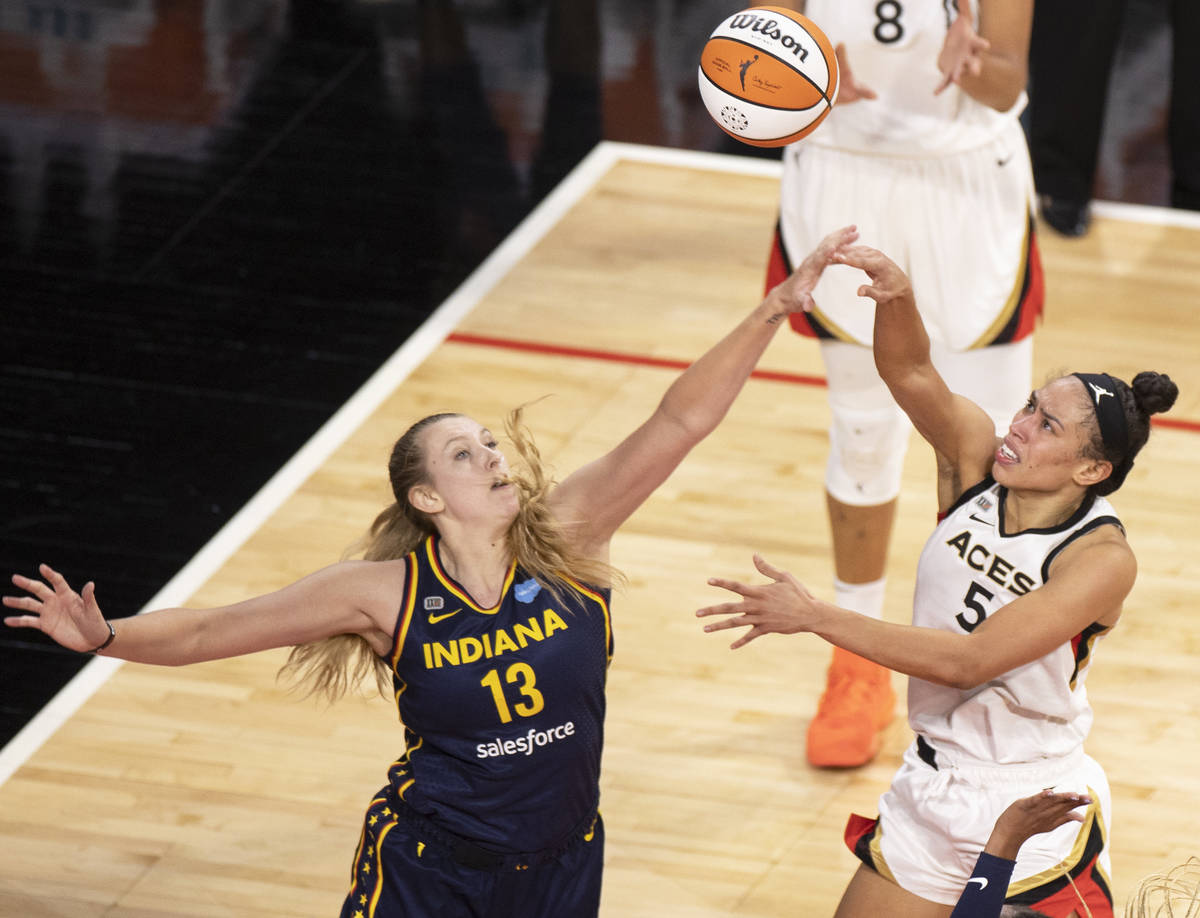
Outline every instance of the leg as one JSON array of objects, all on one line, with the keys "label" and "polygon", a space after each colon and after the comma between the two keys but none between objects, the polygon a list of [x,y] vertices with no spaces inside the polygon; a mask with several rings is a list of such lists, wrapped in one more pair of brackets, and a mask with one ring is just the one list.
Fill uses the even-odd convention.
[{"label": "leg", "polygon": [[945,918],[952,912],[952,906],[935,903],[912,894],[865,866],[860,866],[848,885],[837,908],[834,918],[874,918],[885,915],[891,918]]},{"label": "leg", "polygon": [[1200,210],[1200,104],[1197,97],[1197,87],[1200,83],[1200,60],[1196,53],[1196,42],[1200,37],[1200,7],[1192,0],[1171,0],[1172,56],[1172,76],[1168,132],[1172,172],[1171,204],[1175,207]]},{"label": "leg", "polygon": [[[837,342],[822,343],[833,422],[830,433],[830,455],[826,475],[827,504],[833,545],[835,572],[835,600],[838,605],[876,618],[881,617],[885,590],[884,574],[896,499],[910,427],[878,377],[869,348]],[[879,750],[879,733],[892,719],[895,699],[888,670],[855,655],[835,648],[824,693],[807,732],[807,754],[811,764],[821,767],[854,767],[870,761]]]},{"label": "leg", "polygon": [[831,526],[836,577],[843,582],[857,584],[869,583],[884,577],[887,553],[896,505],[896,498],[882,504],[859,506],[841,502],[827,490],[826,494],[828,514]]},{"label": "leg", "polygon": [[1125,0],[1058,0],[1035,4],[1030,50],[1029,142],[1037,191],[1041,195],[1043,216],[1053,228],[1067,235],[1082,235],[1088,227],[1087,208],[1092,198],[1097,156],[1111,66],[1119,34]]}]

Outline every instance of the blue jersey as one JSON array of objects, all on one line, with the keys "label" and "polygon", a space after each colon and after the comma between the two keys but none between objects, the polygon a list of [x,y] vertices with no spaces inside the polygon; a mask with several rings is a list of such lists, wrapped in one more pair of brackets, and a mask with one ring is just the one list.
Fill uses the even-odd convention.
[{"label": "blue jersey", "polygon": [[432,535],[407,557],[407,587],[390,657],[398,711],[405,728],[406,752],[389,770],[390,788],[409,807],[450,831],[502,852],[532,852],[560,845],[595,813],[598,802],[607,668],[613,650],[608,592],[572,582],[559,588],[560,599],[513,563],[509,569],[496,607],[481,607],[444,569],[438,556],[438,538]]}]

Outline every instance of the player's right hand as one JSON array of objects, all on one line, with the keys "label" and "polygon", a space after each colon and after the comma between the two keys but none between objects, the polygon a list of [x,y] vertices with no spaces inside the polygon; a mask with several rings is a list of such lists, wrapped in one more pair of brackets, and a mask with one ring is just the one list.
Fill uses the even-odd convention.
[{"label": "player's right hand", "polygon": [[25,596],[3,596],[3,605],[27,613],[5,617],[4,623],[10,627],[38,629],[61,645],[77,652],[88,652],[100,646],[109,636],[108,627],[95,599],[93,583],[89,581],[80,593],[75,592],[62,575],[44,563],[38,569],[44,581],[16,574],[12,575],[12,584],[30,594]]}]

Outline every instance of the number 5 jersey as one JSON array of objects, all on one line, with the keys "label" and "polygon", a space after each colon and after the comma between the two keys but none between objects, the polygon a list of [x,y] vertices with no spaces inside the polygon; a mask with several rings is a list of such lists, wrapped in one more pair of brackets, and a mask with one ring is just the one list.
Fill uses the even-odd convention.
[{"label": "number 5 jersey", "polygon": [[[1096,641],[1110,629],[1094,623],[1049,654],[966,691],[913,678],[909,679],[908,712],[911,729],[953,760],[992,764],[1020,763],[1064,756],[1082,745],[1093,719],[1084,684]],[[1102,525],[1122,526],[1107,499],[1088,497],[1067,522],[1055,527],[1005,534],[1002,525],[1006,489],[988,477],[960,497],[928,539],[917,566],[913,625],[967,634],[1004,606],[1046,582],[1052,562],[1072,541]]]}]

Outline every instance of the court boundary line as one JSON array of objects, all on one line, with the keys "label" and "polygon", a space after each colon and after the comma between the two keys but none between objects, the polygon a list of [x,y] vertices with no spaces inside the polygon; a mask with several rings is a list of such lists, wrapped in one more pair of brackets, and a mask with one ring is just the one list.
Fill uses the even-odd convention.
[{"label": "court boundary line", "polygon": [[[181,605],[203,585],[438,346],[456,326],[509,271],[596,185],[621,155],[604,143],[598,145],[531,211],[503,241],[323,425],[138,612]],[[85,665],[0,751],[0,785],[4,784],[126,661],[98,656]]]},{"label": "court boundary line", "polygon": [[[616,163],[622,160],[770,178],[782,174],[782,162],[756,157],[602,141],[532,210],[503,241],[323,425],[139,611],[180,605],[196,592],[321,465],[452,332],[454,328],[521,259],[578,203]],[[4,784],[125,662],[117,658],[96,657],[83,667],[0,751],[0,785]],[[1200,214],[1157,207],[1096,201],[1093,208],[1098,215],[1131,221],[1200,229]],[[763,371],[762,379],[794,375]]]}]

